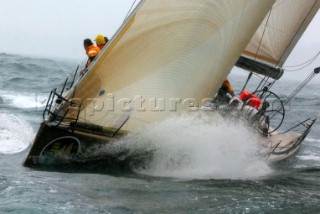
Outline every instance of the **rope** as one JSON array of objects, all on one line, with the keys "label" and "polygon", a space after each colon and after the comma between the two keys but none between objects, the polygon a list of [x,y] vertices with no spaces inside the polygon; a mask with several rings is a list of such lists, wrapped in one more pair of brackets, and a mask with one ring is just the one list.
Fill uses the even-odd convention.
[{"label": "rope", "polygon": [[284,68],[287,67],[299,67],[303,66],[311,61],[314,61],[314,58],[317,58],[320,54],[320,50],[315,56],[303,63],[298,65],[287,66],[283,66]]},{"label": "rope", "polygon": [[[313,63],[320,55],[320,50],[315,56],[305,62],[298,65],[290,66],[282,66],[285,68],[296,68],[298,69],[290,69],[288,70],[286,69],[286,73],[288,71],[288,72],[299,71],[305,68]],[[304,67],[301,67],[302,66]],[[302,68],[299,68],[300,67]]]}]

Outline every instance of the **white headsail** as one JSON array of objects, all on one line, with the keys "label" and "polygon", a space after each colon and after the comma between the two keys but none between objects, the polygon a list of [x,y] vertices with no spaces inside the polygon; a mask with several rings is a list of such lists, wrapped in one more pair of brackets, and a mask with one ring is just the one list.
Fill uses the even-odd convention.
[{"label": "white headsail", "polygon": [[74,97],[83,100],[84,106],[80,113],[79,121],[107,127],[115,128],[130,115],[130,118],[122,129],[130,131],[146,122],[151,122],[163,119],[175,110],[180,111],[191,106],[198,106],[203,99],[213,97],[252,37],[276,0],[144,0],[133,13],[111,41],[109,45],[100,55],[97,61],[92,64],[89,71],[76,86]]},{"label": "white headsail", "polygon": [[277,66],[282,67],[287,58],[304,32],[319,9],[320,5],[320,0],[277,0],[269,14],[265,18],[258,30],[255,34],[243,53],[243,56],[265,63]]}]

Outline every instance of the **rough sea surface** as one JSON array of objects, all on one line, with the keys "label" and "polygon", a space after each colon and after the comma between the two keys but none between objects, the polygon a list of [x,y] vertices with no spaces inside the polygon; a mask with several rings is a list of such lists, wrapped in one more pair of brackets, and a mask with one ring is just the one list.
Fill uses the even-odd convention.
[{"label": "rough sea surface", "polygon": [[[216,122],[202,116],[201,119],[191,116],[172,118],[150,126],[131,134],[119,142],[119,146],[128,146],[132,149],[151,147],[158,149],[148,168],[127,170],[113,169],[106,169],[96,172],[89,169],[82,170],[68,169],[59,172],[48,169],[37,170],[23,167],[22,163],[34,138],[42,118],[42,112],[51,89],[60,86],[64,79],[76,69],[77,62],[26,57],[0,53],[0,96],[4,102],[0,104],[0,213],[320,213],[320,121],[316,123],[298,153],[288,160],[276,165],[269,165],[257,155],[258,146],[256,140],[246,128],[222,122]],[[287,109],[287,117],[283,126],[289,128],[307,118],[319,116],[320,104],[319,85],[314,81],[303,90]],[[281,97],[288,95],[300,83],[282,79],[273,89]],[[238,92],[246,78],[233,72],[229,80]]]}]

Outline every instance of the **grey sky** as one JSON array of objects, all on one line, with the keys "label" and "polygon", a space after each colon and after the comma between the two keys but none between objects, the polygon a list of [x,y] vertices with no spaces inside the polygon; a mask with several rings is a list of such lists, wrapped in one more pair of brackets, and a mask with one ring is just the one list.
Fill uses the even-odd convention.
[{"label": "grey sky", "polygon": [[92,41],[99,32],[109,37],[113,35],[124,19],[134,0],[89,0],[91,1],[80,0],[0,0],[1,4],[0,9],[0,24],[1,28],[0,35],[1,43],[0,52],[23,54],[48,57],[71,58],[78,58],[85,57],[83,46],[83,39],[91,37]]},{"label": "grey sky", "polygon": [[[111,37],[116,31],[121,24],[125,17],[134,0],[30,0],[0,0],[0,27],[1,25],[0,37],[1,41],[0,52],[46,57],[84,59],[85,55],[82,44],[84,38],[89,38],[94,39],[97,34],[100,33]],[[319,11],[315,18],[292,53],[287,61],[286,65],[293,65],[300,64],[310,59],[320,51],[320,15]],[[302,78],[313,68],[320,65],[320,56],[314,63],[300,72],[287,73],[286,77]]]}]

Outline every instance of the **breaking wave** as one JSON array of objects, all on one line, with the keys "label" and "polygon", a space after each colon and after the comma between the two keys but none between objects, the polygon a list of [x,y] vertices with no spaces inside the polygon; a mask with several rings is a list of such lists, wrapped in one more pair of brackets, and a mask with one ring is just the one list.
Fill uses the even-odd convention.
[{"label": "breaking wave", "polygon": [[25,121],[6,111],[0,110],[0,122],[1,120],[0,127],[0,154],[15,154],[23,151],[29,147],[32,142],[33,136],[34,138],[34,133],[30,124],[29,124]]}]

